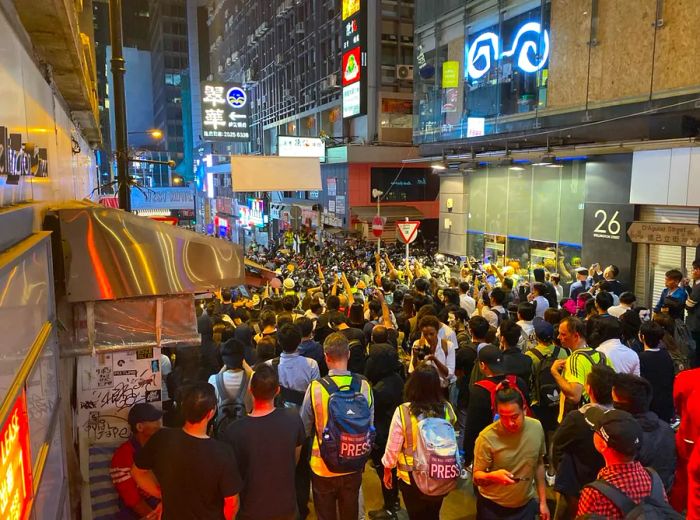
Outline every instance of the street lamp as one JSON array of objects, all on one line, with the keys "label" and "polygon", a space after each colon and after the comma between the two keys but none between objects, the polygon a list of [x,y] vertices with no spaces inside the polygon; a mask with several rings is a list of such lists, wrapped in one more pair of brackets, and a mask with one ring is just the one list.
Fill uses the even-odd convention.
[{"label": "street lamp", "polygon": [[128,132],[128,135],[137,135],[141,134],[142,135],[144,134],[149,135],[154,139],[159,140],[163,138],[163,132],[159,129],[149,129],[151,130],[144,131],[140,131]]}]

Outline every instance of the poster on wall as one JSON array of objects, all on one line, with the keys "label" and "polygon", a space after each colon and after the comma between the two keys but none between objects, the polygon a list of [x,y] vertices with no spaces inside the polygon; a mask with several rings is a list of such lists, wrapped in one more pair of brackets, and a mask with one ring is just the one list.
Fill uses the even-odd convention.
[{"label": "poster on wall", "polygon": [[336,212],[337,214],[344,215],[346,211],[345,196],[337,196],[336,199]]},{"label": "poster on wall", "polygon": [[160,408],[162,399],[161,390],[161,350],[154,347],[119,352],[101,353],[94,356],[81,356],[78,360],[78,428],[79,434],[86,437],[91,444],[109,444],[121,442],[129,438],[130,433],[127,418],[129,410],[136,402],[149,402]]}]

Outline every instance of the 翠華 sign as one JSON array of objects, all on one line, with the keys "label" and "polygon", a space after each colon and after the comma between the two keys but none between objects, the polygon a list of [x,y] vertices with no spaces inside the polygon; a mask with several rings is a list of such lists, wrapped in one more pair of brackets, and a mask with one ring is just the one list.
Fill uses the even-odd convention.
[{"label": "\u7fe0\u83ef sign", "polygon": [[511,57],[515,66],[525,73],[534,73],[544,68],[547,63],[550,52],[550,41],[548,31],[538,22],[528,22],[519,27],[512,36],[510,48],[503,48],[501,38],[494,32],[484,32],[474,39],[471,44],[467,44],[466,53],[465,75],[467,79],[477,80],[485,76],[496,62]]}]

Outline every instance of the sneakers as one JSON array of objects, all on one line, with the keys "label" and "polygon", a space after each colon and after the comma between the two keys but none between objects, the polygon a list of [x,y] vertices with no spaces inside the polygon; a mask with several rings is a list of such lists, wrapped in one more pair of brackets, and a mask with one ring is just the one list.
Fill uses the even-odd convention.
[{"label": "sneakers", "polygon": [[552,474],[550,474],[547,470],[545,473],[545,478],[547,486],[551,487],[555,485],[556,475]]},{"label": "sneakers", "polygon": [[381,509],[379,510],[369,511],[368,515],[371,520],[394,520],[399,519],[395,511],[386,509]]}]

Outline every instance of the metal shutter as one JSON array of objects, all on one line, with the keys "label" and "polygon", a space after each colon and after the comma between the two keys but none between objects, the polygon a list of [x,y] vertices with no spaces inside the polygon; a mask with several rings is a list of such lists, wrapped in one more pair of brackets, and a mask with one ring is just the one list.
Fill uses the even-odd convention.
[{"label": "metal shutter", "polygon": [[[640,245],[637,253],[635,290],[639,301],[645,301],[653,305],[657,302],[660,295],[665,286],[665,272],[671,269],[680,269],[686,274],[695,256],[695,249],[661,245]],[[699,209],[692,207],[641,206],[639,220],[650,222],[691,223],[699,223]],[[683,261],[683,249],[686,249],[686,265],[682,265]]]}]

